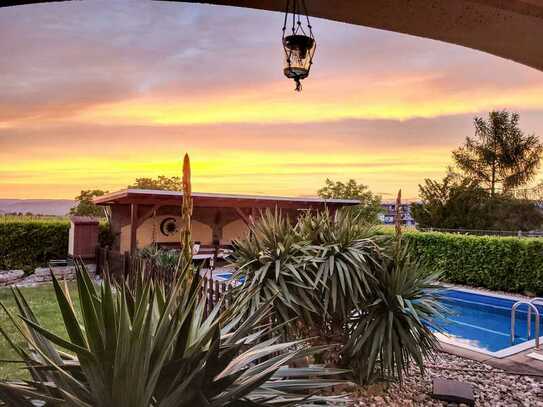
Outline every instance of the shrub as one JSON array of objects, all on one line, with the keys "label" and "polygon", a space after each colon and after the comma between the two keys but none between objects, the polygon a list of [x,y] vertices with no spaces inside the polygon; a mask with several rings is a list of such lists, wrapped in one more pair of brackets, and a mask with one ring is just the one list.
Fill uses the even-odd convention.
[{"label": "shrub", "polygon": [[[46,219],[40,220],[36,218],[28,219],[18,219],[18,217],[13,217],[0,222],[0,270],[11,269],[22,269],[29,271],[37,267],[47,266],[48,261],[52,259],[66,259],[68,254],[68,243],[70,224],[69,220],[63,219]],[[108,223],[100,222],[99,241],[100,246],[111,245],[113,239]]]},{"label": "shrub", "polygon": [[9,221],[0,223],[0,269],[21,269],[30,270],[39,266],[45,266],[50,259],[63,259],[67,257],[68,245],[68,237],[70,225],[68,221]]},{"label": "shrub", "polygon": [[99,231],[98,242],[99,246],[104,247],[109,246],[107,247],[111,247],[113,244],[115,237],[111,230],[110,225],[109,223],[105,221],[101,221],[99,225]]},{"label": "shrub", "polygon": [[487,237],[437,233],[408,232],[404,235],[410,242],[415,256],[426,263],[433,271],[441,273],[442,280],[447,282],[482,287],[494,290],[514,292],[531,292],[537,294],[543,294],[543,240],[534,238],[494,237]]}]

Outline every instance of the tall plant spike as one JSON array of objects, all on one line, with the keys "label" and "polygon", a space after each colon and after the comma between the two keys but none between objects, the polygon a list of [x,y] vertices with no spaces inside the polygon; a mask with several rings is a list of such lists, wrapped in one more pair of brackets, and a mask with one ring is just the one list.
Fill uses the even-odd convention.
[{"label": "tall plant spike", "polygon": [[182,177],[183,192],[182,201],[183,199],[182,210],[181,235],[182,249],[182,256],[187,263],[191,261],[192,253],[191,224],[191,219],[193,207],[191,192],[191,178],[190,159],[188,154],[185,153],[183,165],[183,179]]},{"label": "tall plant spike", "polygon": [[395,213],[395,236],[398,241],[401,237],[402,232],[401,215],[401,189],[399,189],[396,200]]}]

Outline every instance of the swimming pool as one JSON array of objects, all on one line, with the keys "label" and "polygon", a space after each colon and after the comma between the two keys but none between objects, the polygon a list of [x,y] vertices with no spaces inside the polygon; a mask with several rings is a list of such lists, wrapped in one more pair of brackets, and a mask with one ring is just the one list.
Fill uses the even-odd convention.
[{"label": "swimming pool", "polygon": [[[443,327],[445,332],[438,334],[439,339],[444,342],[470,349],[496,357],[504,357],[516,353],[534,346],[535,319],[532,313],[531,335],[530,340],[527,336],[527,305],[522,305],[516,312],[516,336],[513,344],[510,339],[511,321],[511,308],[517,299],[496,295],[489,295],[479,292],[461,289],[447,289],[442,294],[443,301],[452,314],[447,318]],[[543,319],[540,323],[540,336],[543,332]],[[543,315],[543,306],[538,306],[541,314]]]},{"label": "swimming pool", "polygon": [[[530,339],[527,336],[527,305],[522,305],[517,309],[516,316],[515,342],[511,343],[510,335],[511,325],[511,309],[517,299],[500,295],[493,295],[467,289],[449,288],[441,293],[442,301],[451,313],[444,322],[442,327],[444,332],[436,334],[441,341],[447,343],[499,358],[508,356],[530,348],[534,346],[535,319],[532,314],[531,333]],[[220,281],[228,281],[233,274],[228,271],[220,271],[213,274],[213,278]],[[542,317],[540,323],[540,336],[543,334],[543,306],[537,305]],[[540,341],[543,347],[543,335]]]}]

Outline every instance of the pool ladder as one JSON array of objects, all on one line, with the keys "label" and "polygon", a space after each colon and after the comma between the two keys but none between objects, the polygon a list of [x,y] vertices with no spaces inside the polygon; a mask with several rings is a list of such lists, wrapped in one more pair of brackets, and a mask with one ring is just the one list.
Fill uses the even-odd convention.
[{"label": "pool ladder", "polygon": [[543,298],[538,297],[529,301],[525,300],[521,300],[515,303],[512,308],[511,313],[511,343],[513,344],[515,337],[515,331],[516,311],[519,306],[524,304],[528,306],[527,323],[527,338],[529,339],[531,336],[531,313],[533,309],[535,316],[535,348],[539,350],[539,336],[540,318],[540,314],[538,309],[536,305],[537,302],[543,302]]}]

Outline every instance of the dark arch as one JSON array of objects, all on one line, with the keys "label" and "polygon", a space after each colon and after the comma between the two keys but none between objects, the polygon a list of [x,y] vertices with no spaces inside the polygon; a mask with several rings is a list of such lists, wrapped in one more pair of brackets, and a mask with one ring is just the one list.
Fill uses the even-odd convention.
[{"label": "dark arch", "polygon": [[[424,37],[472,48],[515,61],[539,70],[543,70],[543,52],[541,48],[541,40],[543,36],[543,0],[356,0],[306,0],[311,15],[317,17]],[[283,11],[285,0],[210,0],[206,1],[187,1],[193,3],[203,3],[235,6],[275,11]],[[52,0],[6,0],[0,6],[8,6],[47,2]]]}]

